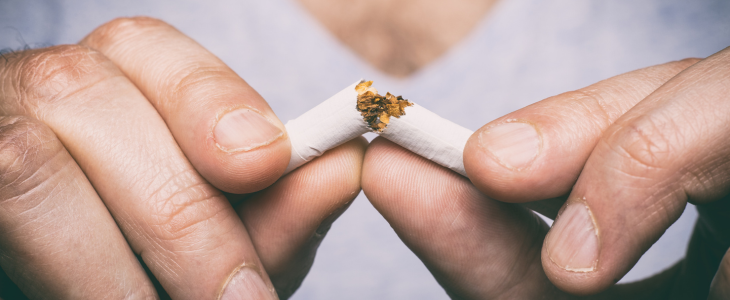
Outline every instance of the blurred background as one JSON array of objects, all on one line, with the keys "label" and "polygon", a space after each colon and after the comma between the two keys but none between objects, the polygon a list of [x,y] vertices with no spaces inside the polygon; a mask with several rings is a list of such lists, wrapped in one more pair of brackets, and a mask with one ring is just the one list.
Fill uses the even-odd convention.
[{"label": "blurred background", "polygon": [[[401,94],[452,121],[473,130],[500,116],[550,96],[589,85],[603,79],[636,69],[688,57],[705,57],[730,45],[730,1],[710,0],[663,0],[543,1],[537,0],[455,1],[464,5],[440,20],[431,16],[439,1],[417,0],[402,1],[402,6],[372,3],[389,1],[346,0],[324,7],[316,0],[172,1],[0,0],[0,47],[5,51],[77,42],[96,27],[116,17],[146,15],[161,19],[175,26],[221,58],[261,94],[284,122],[297,116],[360,78],[375,80],[378,89]],[[350,208],[335,223],[320,248],[312,270],[292,299],[448,299],[426,268],[400,241],[388,224],[361,194]],[[648,252],[621,282],[637,280],[663,269],[681,258],[696,217],[696,210],[690,204],[680,219]],[[360,35],[352,35],[353,30],[339,30],[333,18],[348,18],[360,17],[353,25]],[[394,29],[393,22],[406,22],[408,30]],[[405,15],[397,12],[406,6],[412,6]],[[448,31],[439,30],[445,24],[451,24]],[[376,7],[363,17],[361,11]]]}]

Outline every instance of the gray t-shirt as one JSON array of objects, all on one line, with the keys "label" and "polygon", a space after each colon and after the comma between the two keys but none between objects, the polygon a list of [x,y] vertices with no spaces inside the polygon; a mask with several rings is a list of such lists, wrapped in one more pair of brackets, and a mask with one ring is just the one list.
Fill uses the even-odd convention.
[{"label": "gray t-shirt", "polygon": [[[716,0],[608,0],[580,1],[502,0],[467,37],[443,56],[407,79],[396,79],[376,70],[339,42],[294,0],[186,1],[0,0],[0,48],[75,43],[97,26],[119,16],[149,15],[169,22],[217,55],[261,93],[284,122],[297,116],[361,77],[376,81],[379,89],[397,92],[452,121],[474,130],[493,119],[547,97],[578,88],[627,71],[688,57],[705,57],[730,45],[730,1]],[[312,270],[293,299],[447,299],[446,295],[419,260],[402,244],[384,220],[361,194],[352,206],[335,224],[320,248]],[[636,280],[663,269],[682,257],[696,216],[695,208],[690,205],[683,216],[649,251],[622,281]]]}]

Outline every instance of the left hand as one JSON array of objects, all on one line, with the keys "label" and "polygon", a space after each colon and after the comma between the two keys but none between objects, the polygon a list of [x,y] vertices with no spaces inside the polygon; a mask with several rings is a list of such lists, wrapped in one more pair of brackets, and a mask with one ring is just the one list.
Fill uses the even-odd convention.
[{"label": "left hand", "polygon": [[[474,187],[463,178],[384,140],[374,140],[366,155],[363,173],[363,190],[404,241],[423,261],[452,297],[468,299],[500,298],[571,298],[569,294],[586,295],[602,292],[598,297],[697,299],[726,299],[730,298],[730,255],[724,255],[730,245],[730,54],[729,48],[703,60],[690,59],[652,67],[617,76],[580,90],[549,98],[490,122],[472,136],[464,151],[464,164]],[[699,218],[685,259],[665,272],[637,284],[612,287],[681,214],[688,201],[697,205]],[[557,220],[547,236],[548,227],[522,206],[528,207]],[[481,192],[492,198],[521,205],[498,202],[483,196]],[[408,183],[408,191],[398,190]]]},{"label": "left hand", "polygon": [[238,299],[286,299],[297,289],[312,265],[316,250],[334,220],[343,212],[360,191],[360,167],[367,142],[361,137],[331,150],[283,177],[290,155],[290,141],[281,122],[261,96],[221,60],[175,28],[159,20],[143,17],[115,19],[94,30],[78,45],[65,45],[7,53],[0,57],[0,299]]}]

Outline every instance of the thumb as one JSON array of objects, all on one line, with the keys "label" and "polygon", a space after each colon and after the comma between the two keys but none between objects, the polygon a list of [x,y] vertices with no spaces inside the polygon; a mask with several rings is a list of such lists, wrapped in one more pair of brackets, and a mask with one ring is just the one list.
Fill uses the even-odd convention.
[{"label": "thumb", "polygon": [[619,117],[679,72],[696,62],[695,58],[646,68],[613,77],[584,88],[549,98],[504,116],[487,124],[472,135],[464,149],[464,162],[466,171],[474,185],[490,197],[507,202],[526,202],[564,196],[570,191],[585,163],[603,132]]}]

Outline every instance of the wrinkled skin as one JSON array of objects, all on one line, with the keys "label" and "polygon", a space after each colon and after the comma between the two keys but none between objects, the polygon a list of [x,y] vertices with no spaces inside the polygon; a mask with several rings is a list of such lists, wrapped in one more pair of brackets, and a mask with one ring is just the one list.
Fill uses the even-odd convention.
[{"label": "wrinkled skin", "polygon": [[142,17],[116,19],[94,30],[78,45],[65,45],[5,54],[0,61],[0,248],[0,264],[5,273],[1,295],[5,299],[23,298],[20,292],[33,299],[238,299],[241,295],[261,299],[288,298],[300,284],[312,264],[316,249],[330,226],[360,191],[361,164],[367,141],[360,139],[350,141],[291,173],[281,177],[290,157],[290,144],[283,126],[263,98],[220,60],[174,28],[158,20]]},{"label": "wrinkled skin", "polygon": [[[316,249],[331,223],[357,195],[361,181],[369,199],[453,298],[462,299],[616,299],[725,299],[730,297],[730,259],[722,259],[728,247],[727,127],[730,56],[728,49],[704,60],[689,59],[627,73],[582,89],[545,100],[491,122],[474,134],[464,153],[470,181],[379,138],[366,151],[363,139],[351,141],[282,178],[290,147],[282,124],[260,96],[217,58],[167,24],[150,18],[117,19],[93,31],[82,43],[6,54],[0,62],[0,181],[0,265],[4,269],[2,298],[21,297],[62,299],[137,298],[214,299],[226,295],[229,282],[245,283],[239,294],[254,298],[289,297],[310,269]],[[679,215],[688,201],[697,205],[700,217],[684,261],[647,281],[625,286],[613,286]],[[217,127],[218,122],[232,119],[253,129],[242,135]],[[557,219],[552,231],[527,208]],[[241,269],[247,280],[231,279]],[[408,65],[397,72],[413,72]]]},{"label": "wrinkled skin", "polygon": [[[366,154],[363,172],[363,191],[403,240],[421,259],[453,299],[730,299],[730,255],[726,255],[730,242],[730,146],[730,48],[703,59],[688,59],[642,69],[611,78],[582,89],[546,99],[490,122],[473,134],[464,150],[464,162],[469,180],[413,154],[386,140],[374,139]],[[681,214],[687,202],[697,205],[699,217],[684,260],[658,275],[637,283],[621,286],[614,285]],[[531,208],[555,220],[551,229],[527,208]]]}]

